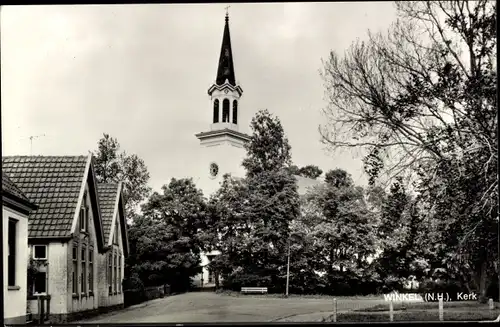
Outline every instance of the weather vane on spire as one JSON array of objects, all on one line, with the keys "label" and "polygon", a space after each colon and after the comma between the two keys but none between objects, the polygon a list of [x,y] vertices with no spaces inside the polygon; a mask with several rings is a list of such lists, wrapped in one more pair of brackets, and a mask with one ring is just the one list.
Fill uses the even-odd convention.
[{"label": "weather vane on spire", "polygon": [[230,7],[230,5],[229,5],[225,7],[226,13],[226,21],[228,18],[228,10]]}]

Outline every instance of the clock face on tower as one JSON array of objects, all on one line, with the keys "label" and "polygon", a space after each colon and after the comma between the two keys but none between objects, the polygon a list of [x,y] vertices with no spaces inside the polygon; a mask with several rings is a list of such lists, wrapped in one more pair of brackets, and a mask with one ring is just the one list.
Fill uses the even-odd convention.
[{"label": "clock face on tower", "polygon": [[219,173],[219,169],[218,165],[214,162],[213,161],[210,165],[210,176],[211,178],[215,178],[218,174]]}]

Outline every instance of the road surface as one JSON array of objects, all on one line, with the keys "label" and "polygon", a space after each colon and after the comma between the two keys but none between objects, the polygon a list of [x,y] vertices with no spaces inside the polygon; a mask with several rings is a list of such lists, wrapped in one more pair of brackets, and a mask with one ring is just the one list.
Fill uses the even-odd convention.
[{"label": "road surface", "polygon": [[[121,310],[106,314],[90,319],[79,321],[74,323],[142,323],[219,322],[258,322],[281,321],[319,321],[333,312],[332,298],[321,298],[317,299],[296,297],[286,298],[279,298],[252,296],[235,296],[204,292],[182,294],[154,300]],[[356,309],[370,307],[385,301],[380,298],[343,298],[339,297],[337,301],[338,312],[344,312]]]}]

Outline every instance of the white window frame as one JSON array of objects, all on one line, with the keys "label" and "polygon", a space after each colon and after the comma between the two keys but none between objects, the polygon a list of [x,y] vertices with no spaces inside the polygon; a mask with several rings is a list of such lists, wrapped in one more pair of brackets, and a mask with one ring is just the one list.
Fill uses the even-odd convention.
[{"label": "white window frame", "polygon": [[89,294],[93,294],[95,292],[94,287],[94,278],[95,280],[94,271],[94,250],[92,246],[90,246],[88,250],[87,261],[87,266],[88,274],[87,278],[88,282],[88,287],[87,291]]},{"label": "white window frame", "polygon": [[[79,253],[79,248],[77,245],[73,245],[72,250],[72,255],[71,253],[72,259],[72,294],[75,295],[79,294],[79,285],[78,281],[79,275],[79,267],[78,269],[79,263],[78,257]],[[76,251],[76,256],[72,256],[74,255]],[[76,292],[73,291],[76,290]]]},{"label": "white window frame", "polygon": [[48,293],[48,272],[46,268],[45,266],[44,269],[38,273],[44,273],[45,275],[45,292],[36,292],[36,280],[33,284],[33,288],[32,292],[34,296],[41,295],[47,295]]},{"label": "white window frame", "polygon": [[87,257],[88,257],[86,245],[82,245],[80,248],[80,277],[81,281],[80,288],[80,293],[84,295],[88,293],[88,278],[87,274],[88,268],[88,261]]},{"label": "white window frame", "polygon": [[[8,253],[6,262],[4,263],[7,267],[7,280],[8,287],[17,287],[18,282],[19,282],[17,274],[18,274],[18,256],[19,248],[18,250],[19,220],[9,217],[7,227],[8,231],[3,235],[7,234],[7,248]],[[14,235],[11,234],[11,223],[14,227]],[[11,285],[10,274],[13,273],[13,282]],[[11,262],[11,255],[13,258],[13,262]],[[10,248],[12,244],[13,248]]]},{"label": "white window frame", "polygon": [[[32,246],[33,250],[32,256],[34,260],[39,261],[44,261],[48,260],[48,246],[44,244],[37,244]],[[35,257],[35,252],[36,254],[35,248],[38,247],[44,247],[45,249],[45,258],[39,258]]]},{"label": "white window frame", "polygon": [[[87,205],[87,193],[85,192],[83,197],[82,204],[80,210],[79,223],[80,231],[83,232],[87,232],[88,230],[88,225],[89,215],[88,213],[89,209]],[[83,221],[83,227],[82,225],[81,227],[82,223]]]}]

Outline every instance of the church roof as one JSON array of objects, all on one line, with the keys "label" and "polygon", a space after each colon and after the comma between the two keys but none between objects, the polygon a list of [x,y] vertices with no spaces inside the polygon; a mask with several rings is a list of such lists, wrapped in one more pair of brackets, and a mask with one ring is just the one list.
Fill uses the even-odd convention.
[{"label": "church roof", "polygon": [[246,142],[250,139],[250,136],[244,133],[239,132],[228,128],[224,128],[224,129],[208,131],[209,132],[202,132],[195,135],[197,138],[202,139],[211,138],[223,135],[230,135],[235,138],[239,139]]},{"label": "church roof", "polygon": [[230,36],[229,27],[229,19],[227,13],[225,19],[225,24],[222,43],[220,56],[217,73],[216,82],[217,85],[221,85],[225,83],[227,78],[229,85],[236,86],[234,67]]},{"label": "church roof", "polygon": [[298,192],[300,196],[304,195],[315,186],[323,184],[321,180],[320,180],[304,177],[298,175],[294,175],[297,180]]}]

